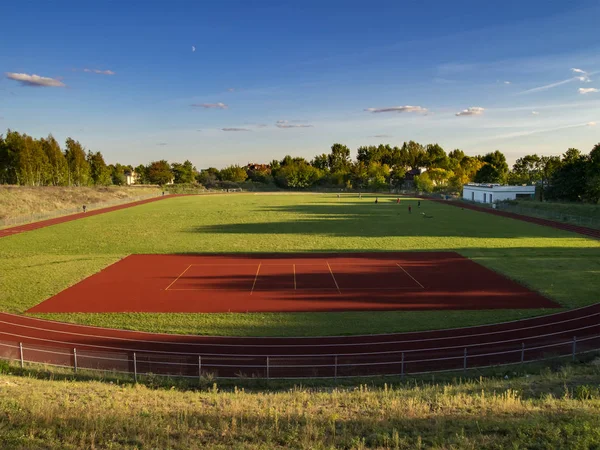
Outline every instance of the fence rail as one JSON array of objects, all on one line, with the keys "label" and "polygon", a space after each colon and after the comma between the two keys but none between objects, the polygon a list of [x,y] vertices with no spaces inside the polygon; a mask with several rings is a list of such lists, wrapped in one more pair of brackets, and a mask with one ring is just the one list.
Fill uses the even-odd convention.
[{"label": "fence rail", "polygon": [[[538,342],[527,344],[526,340],[489,342],[482,348],[475,344],[453,347],[442,347],[392,352],[383,355],[379,353],[274,356],[268,355],[255,356],[202,354],[178,354],[140,350],[100,349],[91,349],[86,346],[60,347],[6,340],[0,340],[0,359],[17,362],[23,367],[31,363],[66,368],[76,373],[82,370],[129,374],[137,381],[139,376],[160,376],[197,378],[209,375],[213,378],[231,379],[243,378],[284,379],[313,378],[328,378],[332,379],[383,375],[400,377],[435,372],[462,371],[479,368],[535,362],[558,357],[571,357],[574,361],[578,354],[600,351],[600,323],[593,335],[554,337],[550,334],[538,336]],[[561,333],[567,335],[573,329]]]},{"label": "fence rail", "polygon": [[[83,212],[80,205],[79,207],[75,207],[51,211],[43,213],[36,213],[0,219],[0,228],[16,226],[46,220]],[[103,202],[88,204],[86,205],[87,211],[91,211],[95,210],[144,200],[161,196],[162,192],[157,192],[157,193],[119,199]]]},{"label": "fence rail", "polygon": [[496,206],[498,210],[509,212],[522,215],[557,221],[569,224],[593,228],[600,229],[600,218],[574,215],[570,214],[562,213],[559,211],[544,210],[535,208],[528,208],[507,203],[502,202],[498,202]]}]

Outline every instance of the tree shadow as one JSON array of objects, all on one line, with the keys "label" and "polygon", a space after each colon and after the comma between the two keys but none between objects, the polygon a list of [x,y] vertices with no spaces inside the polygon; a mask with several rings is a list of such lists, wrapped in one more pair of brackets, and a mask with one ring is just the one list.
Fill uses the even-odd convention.
[{"label": "tree shadow", "polygon": [[233,223],[199,226],[186,230],[193,233],[262,235],[267,234],[297,234],[342,237],[439,237],[514,238],[571,238],[578,235],[513,219],[494,216],[481,212],[453,207],[438,203],[422,201],[420,208],[417,201],[402,199],[399,204],[393,199],[383,199],[377,205],[369,199],[354,202],[344,201],[325,203],[308,203],[261,208],[265,216],[277,216],[283,219],[249,223]]}]

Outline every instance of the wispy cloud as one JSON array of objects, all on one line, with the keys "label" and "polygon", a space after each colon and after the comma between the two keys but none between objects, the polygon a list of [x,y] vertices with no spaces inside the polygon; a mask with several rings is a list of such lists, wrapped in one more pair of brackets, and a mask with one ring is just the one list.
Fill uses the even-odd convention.
[{"label": "wispy cloud", "polygon": [[257,124],[256,127],[259,128],[265,128],[269,126],[266,124]]},{"label": "wispy cloud", "polygon": [[227,132],[238,132],[251,131],[251,130],[244,128],[223,128],[220,130]]},{"label": "wispy cloud", "polygon": [[46,77],[42,77],[38,75],[34,74],[31,75],[23,73],[12,73],[8,72],[5,76],[9,79],[15,80],[25,86],[36,87],[63,87],[66,85],[57,79]]},{"label": "wispy cloud", "polygon": [[279,128],[285,129],[294,128],[309,128],[313,127],[313,125],[300,123],[293,124],[286,120],[278,120],[275,125]]},{"label": "wispy cloud", "polygon": [[590,75],[593,75],[599,72],[593,72],[589,73],[577,68],[572,68],[571,71],[575,74],[579,74],[568,79],[563,80],[523,91],[522,90],[521,94],[527,94],[535,92],[543,91],[549,89],[575,81],[578,81],[587,83],[591,82]]},{"label": "wispy cloud", "polygon": [[192,45],[191,49],[192,47],[192,52],[195,52],[196,51],[196,47]]},{"label": "wispy cloud", "polygon": [[367,108],[363,111],[374,113],[399,112],[398,113],[406,112],[410,112],[425,113],[429,110],[423,107],[419,106],[404,105],[406,106],[399,106],[379,108]]},{"label": "wispy cloud", "polygon": [[195,107],[199,107],[207,109],[228,109],[228,106],[223,103],[220,102],[216,103],[211,103],[193,104],[190,106]]},{"label": "wispy cloud", "polygon": [[509,85],[512,83],[509,81],[504,81],[504,84]]},{"label": "wispy cloud", "polygon": [[592,121],[590,122],[589,122],[585,125],[590,126],[596,126],[596,122]]},{"label": "wispy cloud", "polygon": [[472,116],[479,115],[483,114],[483,113],[485,109],[481,107],[469,107],[469,108],[456,113],[455,115],[458,116]]},{"label": "wispy cloud", "polygon": [[230,92],[234,92],[235,90],[235,88],[228,88],[227,91]]},{"label": "wispy cloud", "polygon": [[497,135],[485,140],[508,139],[534,135],[534,134],[547,133],[558,131],[566,129],[578,128],[590,126],[594,126],[596,122],[590,122],[586,123],[582,123],[570,125],[557,126],[557,127],[539,129],[514,132],[501,135]]},{"label": "wispy cloud", "polygon": [[156,144],[159,146],[165,146],[169,145],[165,142],[161,142]]},{"label": "wispy cloud", "polygon": [[377,134],[379,135],[374,135],[369,137],[380,138],[389,138],[393,137],[391,135],[383,134]]},{"label": "wispy cloud", "polygon": [[106,70],[94,69],[84,68],[83,71],[89,73],[93,73],[107,75],[113,75],[117,74],[115,72],[110,70]]},{"label": "wispy cloud", "polygon": [[578,90],[579,94],[583,94],[594,93],[600,91],[596,88],[579,88]]},{"label": "wispy cloud", "polygon": [[534,115],[539,115],[539,112],[537,111],[532,111],[531,114]]},{"label": "wispy cloud", "polygon": [[577,68],[571,68],[571,70],[574,74],[575,73],[587,74],[587,72],[581,69]]}]

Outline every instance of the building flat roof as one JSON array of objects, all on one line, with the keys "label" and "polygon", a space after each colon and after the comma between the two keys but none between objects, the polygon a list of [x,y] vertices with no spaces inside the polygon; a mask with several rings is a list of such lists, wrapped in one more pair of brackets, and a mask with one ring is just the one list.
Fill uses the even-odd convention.
[{"label": "building flat roof", "polygon": [[491,184],[468,184],[463,186],[463,189],[468,189],[482,191],[508,192],[526,192],[531,193],[535,192],[535,186],[514,186]]}]

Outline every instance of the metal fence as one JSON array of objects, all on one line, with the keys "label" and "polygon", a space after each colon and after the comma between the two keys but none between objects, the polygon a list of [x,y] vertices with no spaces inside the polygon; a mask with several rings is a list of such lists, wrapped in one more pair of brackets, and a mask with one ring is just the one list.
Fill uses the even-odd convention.
[{"label": "metal fence", "polygon": [[[519,339],[422,349],[341,354],[287,355],[210,354],[132,350],[89,345],[59,347],[43,339],[38,339],[41,343],[26,343],[0,339],[0,358],[19,363],[22,367],[30,363],[66,368],[76,373],[81,370],[128,374],[137,381],[139,376],[163,376],[201,379],[205,377],[227,379],[241,379],[245,378],[270,379],[326,378],[331,379],[387,375],[400,377],[437,372],[450,372],[526,363],[561,357],[569,357],[575,360],[577,354],[600,351],[600,323],[566,331],[555,332]],[[562,335],[579,330],[584,337],[567,337]]]},{"label": "metal fence", "polygon": [[600,229],[600,218],[581,216],[566,214],[558,211],[544,210],[533,208],[528,208],[510,204],[511,203],[498,202],[495,207],[499,210],[527,216],[536,217],[580,226],[584,226],[592,228]]},{"label": "metal fence", "polygon": [[[9,227],[31,223],[54,218],[83,212],[81,205],[79,207],[75,207],[51,211],[43,213],[37,213],[6,218],[0,220],[0,228],[5,227]],[[158,193],[112,200],[104,202],[89,204],[86,205],[87,211],[91,211],[118,205],[140,201],[161,196],[161,192]]]}]

